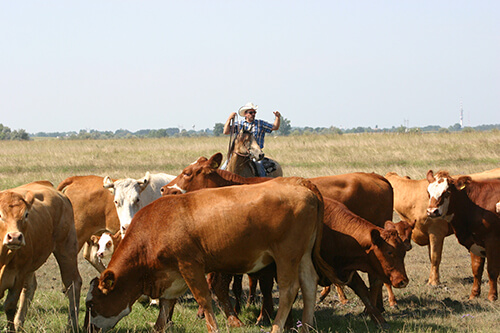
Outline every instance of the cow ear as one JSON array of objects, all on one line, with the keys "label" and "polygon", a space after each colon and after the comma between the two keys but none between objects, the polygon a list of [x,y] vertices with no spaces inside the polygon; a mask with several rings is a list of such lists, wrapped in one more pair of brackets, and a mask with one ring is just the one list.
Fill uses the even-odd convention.
[{"label": "cow ear", "polygon": [[109,176],[106,176],[103,181],[103,187],[108,189],[113,195],[114,193],[114,183]]},{"label": "cow ear", "polygon": [[378,246],[380,246],[381,245],[383,241],[381,236],[379,230],[375,229],[372,229],[370,233],[371,237],[372,243]]},{"label": "cow ear", "polygon": [[115,286],[115,276],[113,272],[109,270],[107,270],[103,272],[101,277],[99,281],[99,285],[98,287],[102,292],[102,293],[106,295],[107,294],[113,290]]},{"label": "cow ear", "polygon": [[388,220],[388,221],[385,222],[384,227],[385,230],[396,230],[396,227],[394,222]]},{"label": "cow ear", "polygon": [[432,170],[429,170],[427,173],[427,179],[429,183],[431,183],[435,181],[434,175]]},{"label": "cow ear", "polygon": [[141,193],[144,189],[146,189],[149,183],[150,183],[150,179],[151,177],[149,171],[147,171],[143,179],[140,181],[138,181],[139,187],[140,185],[140,189]]},{"label": "cow ear", "polygon": [[32,206],[35,199],[35,198],[32,192],[31,191],[27,191],[23,198],[26,203],[28,207],[28,210],[31,209],[31,205]]},{"label": "cow ear", "polygon": [[458,190],[462,190],[466,188],[470,183],[472,179],[468,176],[461,176],[463,177],[459,177],[454,183],[456,189]]},{"label": "cow ear", "polygon": [[99,241],[100,237],[96,235],[92,235],[90,239],[93,244],[97,244]]},{"label": "cow ear", "polygon": [[222,159],[222,155],[220,152],[215,154],[209,159],[209,162],[210,168],[215,169],[219,168],[220,164],[221,166]]}]

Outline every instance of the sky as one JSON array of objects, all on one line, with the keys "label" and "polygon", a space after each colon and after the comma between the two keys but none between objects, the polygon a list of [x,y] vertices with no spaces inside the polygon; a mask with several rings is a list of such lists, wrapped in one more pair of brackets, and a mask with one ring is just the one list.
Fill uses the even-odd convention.
[{"label": "sky", "polygon": [[212,129],[216,123],[224,123],[232,112],[249,101],[259,105],[257,117],[272,123],[276,109],[295,127],[369,127],[390,128],[394,126],[424,127],[428,125],[451,126],[459,122],[462,108],[464,127],[500,123],[500,0],[411,1],[391,0],[362,1],[228,0],[143,1],[117,0],[96,1],[62,0],[28,1],[0,1],[0,123],[14,130],[25,129],[28,133],[78,131],[82,129],[104,131],[154,129],[175,127],[188,130]]}]

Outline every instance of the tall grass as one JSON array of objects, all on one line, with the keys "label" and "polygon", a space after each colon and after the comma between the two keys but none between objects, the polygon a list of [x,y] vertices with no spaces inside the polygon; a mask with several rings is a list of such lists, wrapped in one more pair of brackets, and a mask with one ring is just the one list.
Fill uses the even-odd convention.
[{"label": "tall grass", "polygon": [[[392,171],[415,178],[424,178],[428,169],[438,170],[447,169],[452,174],[473,173],[500,167],[500,132],[475,132],[450,134],[358,134],[325,136],[267,137],[265,153],[282,163],[285,176],[313,177],[360,171],[383,174]],[[45,140],[25,142],[0,142],[0,190],[43,179],[57,184],[68,176],[92,174],[117,178],[126,177],[141,177],[146,171],[178,174],[181,169],[201,156],[209,157],[216,152],[227,153],[228,137],[199,138],[131,139],[127,140],[84,141]],[[438,287],[426,286],[430,266],[426,247],[415,246],[406,256],[406,265],[410,283],[406,289],[395,290],[400,306],[392,310],[387,304],[385,317],[391,324],[390,332],[496,332],[500,313],[500,305],[485,300],[488,289],[486,275],[483,281],[483,295],[475,301],[467,301],[472,282],[469,256],[466,250],[458,244],[454,236],[446,238],[441,269],[442,284]],[[61,284],[55,259],[51,258],[37,273],[39,285],[25,325],[25,332],[62,332],[67,322],[68,302],[60,291]],[[341,306],[333,292],[323,303],[317,305],[315,330],[322,332],[378,332],[377,327],[367,318],[361,315],[364,306],[348,288],[349,304]],[[204,322],[196,318],[197,305],[188,292],[176,308],[173,326],[169,329],[174,332],[202,332],[206,330]],[[120,322],[112,332],[149,332],[158,313],[158,308],[136,304],[131,314]],[[221,330],[235,332],[267,332],[271,327],[257,327],[253,325],[259,310],[255,305],[244,309],[241,318],[248,325],[240,329],[229,329],[222,314],[218,310],[217,317]],[[98,274],[80,256],[79,267],[84,283],[79,321],[83,323],[84,301],[90,280]],[[300,297],[294,306],[294,318],[300,319]],[[3,307],[0,307],[0,328],[6,323]]]}]

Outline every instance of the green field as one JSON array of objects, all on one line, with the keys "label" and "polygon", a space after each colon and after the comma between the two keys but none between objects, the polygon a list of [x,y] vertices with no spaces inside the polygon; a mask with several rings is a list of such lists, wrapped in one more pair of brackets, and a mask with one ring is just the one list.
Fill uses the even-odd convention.
[{"label": "green field", "polygon": [[[473,173],[500,167],[500,131],[484,132],[428,134],[351,134],[325,136],[311,135],[284,137],[267,136],[265,153],[281,163],[285,176],[311,177],[340,174],[359,171],[385,174],[390,171],[416,179],[424,178],[428,170],[448,170],[452,174]],[[26,142],[0,141],[0,189],[2,190],[37,180],[50,180],[55,186],[66,177],[77,175],[109,175],[114,178],[143,176],[146,171],[176,174],[200,156],[208,157],[217,152],[227,153],[228,137],[137,139],[92,141],[38,140]],[[426,248],[415,245],[405,258],[410,283],[407,288],[394,291],[400,305],[392,310],[387,303],[385,317],[391,325],[390,332],[497,332],[500,315],[500,303],[491,303],[486,298],[488,289],[486,273],[482,285],[483,294],[477,300],[468,301],[472,280],[468,251],[458,244],[454,236],[446,238],[440,273],[442,284],[438,287],[426,286],[430,265]],[[25,332],[64,332],[67,314],[67,301],[60,291],[62,285],[53,257],[37,273],[38,289],[25,324]],[[347,305],[340,305],[334,292],[317,307],[315,331],[323,332],[378,332],[377,327],[366,317],[362,315],[363,307],[361,302],[350,290],[346,290],[350,301]],[[186,294],[177,306],[171,332],[206,332],[205,322],[196,318],[197,306],[190,294]],[[157,308],[136,304],[131,314],[120,322],[112,332],[149,332],[158,313]],[[241,318],[248,326],[240,329],[227,329],[224,317],[219,313],[217,318],[221,330],[235,332],[269,332],[271,327],[257,327],[252,324],[258,316],[258,307],[252,306],[245,309]],[[90,280],[98,274],[80,257],[80,271],[84,282],[80,312],[80,321],[83,326],[84,301]],[[294,318],[300,319],[300,297],[294,306]],[[6,322],[3,305],[0,309],[0,327],[4,327]]]}]

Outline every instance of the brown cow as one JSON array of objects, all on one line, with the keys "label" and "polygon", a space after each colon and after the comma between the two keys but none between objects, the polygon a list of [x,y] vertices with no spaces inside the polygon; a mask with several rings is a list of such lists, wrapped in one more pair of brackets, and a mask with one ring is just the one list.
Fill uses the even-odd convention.
[{"label": "brown cow", "polygon": [[104,271],[105,267],[92,252],[91,242],[87,243],[93,235],[99,234],[106,230],[114,234],[119,231],[120,223],[113,200],[113,196],[108,189],[103,188],[103,177],[90,175],[88,176],[76,176],[70,177],[64,180],[58,185],[57,189],[65,194],[71,202],[73,207],[76,232],[78,240],[78,251],[80,251],[84,245],[83,256],[100,272]]},{"label": "brown cow", "polygon": [[339,202],[325,197],[324,201],[325,207],[323,235],[321,246],[321,257],[334,268],[339,278],[347,283],[361,299],[365,305],[368,312],[374,321],[385,325],[385,321],[378,309],[371,304],[376,304],[376,300],[370,298],[367,287],[356,271],[360,270],[368,273],[371,281],[378,279],[397,288],[404,288],[408,282],[404,265],[404,259],[406,252],[406,248],[399,237],[393,223],[389,221],[386,222],[386,229],[378,227],[351,212],[346,206]]},{"label": "brown cow", "polygon": [[[427,213],[430,218],[441,217],[449,221],[459,242],[471,252],[472,265],[474,278],[474,284],[470,299],[479,295],[482,270],[478,265],[478,260],[474,256],[487,258],[490,291],[487,298],[492,301],[497,300],[498,296],[497,289],[497,283],[500,270],[500,258],[498,254],[500,250],[500,218],[496,213],[495,206],[500,196],[500,180],[492,180],[474,181],[470,176],[464,176],[457,178],[451,177],[447,171],[440,171],[435,176],[430,169],[427,175],[428,183],[429,202]],[[476,271],[480,269],[480,274]]]},{"label": "brown cow", "polygon": [[[320,177],[310,179],[320,190],[323,196],[336,199],[346,204],[352,211],[382,227],[392,218],[392,188],[388,181],[378,174],[356,173],[343,175]],[[209,159],[201,157],[194,163],[186,167],[178,177],[162,188],[163,195],[189,192],[204,188],[257,183],[270,180],[267,178],[245,178],[218,168],[223,156],[218,152]],[[269,316],[272,312],[272,276],[262,275],[261,280],[261,288],[266,290],[263,294],[263,305],[258,320],[258,324],[262,320],[267,321]],[[405,222],[400,222],[395,225],[401,236],[405,237],[405,247],[410,250],[411,227]],[[377,301],[377,305],[380,311],[383,311],[381,287],[373,285],[371,289],[377,297],[373,296]],[[389,284],[387,284],[391,307],[397,304]],[[326,287],[321,295],[321,299],[325,298],[330,289]],[[226,280],[226,285],[217,286],[217,288],[227,288],[230,281]],[[229,303],[226,297],[221,301],[223,305]],[[338,289],[340,298],[344,292]],[[271,284],[270,288],[264,284]],[[232,311],[232,316],[237,316]],[[231,311],[225,309],[226,313]]]},{"label": "brown cow", "polygon": [[[28,184],[0,192],[0,235],[3,241],[0,256],[0,298],[3,298],[5,291],[9,290],[4,306],[4,310],[7,317],[7,331],[21,330],[28,308],[36,289],[36,282],[35,271],[44,264],[48,257],[53,253],[59,265],[62,279],[69,302],[69,324],[74,331],[78,331],[78,311],[81,285],[82,281],[77,266],[77,244],[71,204],[65,196],[54,189],[51,183],[42,181]],[[20,299],[22,304],[16,308]]]},{"label": "brown cow", "polygon": [[212,309],[210,293],[204,274],[210,272],[243,273],[257,271],[274,261],[277,267],[279,290],[279,308],[271,332],[281,332],[300,285],[304,302],[303,317],[304,329],[313,324],[317,277],[315,268],[335,282],[340,282],[331,269],[319,256],[323,214],[323,201],[320,193],[309,181],[299,178],[278,178],[265,183],[240,187],[227,187],[163,197],[140,210],[134,217],[128,231],[112,257],[108,267],[98,280],[92,281],[86,302],[90,324],[102,328],[111,328],[124,316],[128,314],[133,303],[142,293],[160,299],[160,314],[155,325],[157,332],[165,328],[167,311],[172,302],[189,288],[204,311],[208,332],[217,331],[218,327]]},{"label": "brown cow", "polygon": [[[431,264],[430,274],[428,282],[429,285],[440,285],[439,270],[443,248],[444,238],[453,233],[451,226],[437,218],[429,220],[426,211],[428,203],[428,197],[427,190],[428,182],[426,179],[416,180],[400,176],[393,172],[389,172],[384,176],[392,185],[394,192],[394,209],[398,214],[402,220],[408,221],[413,226],[412,240],[420,246],[428,246],[429,257]],[[475,180],[500,178],[500,168],[469,175]]]}]

